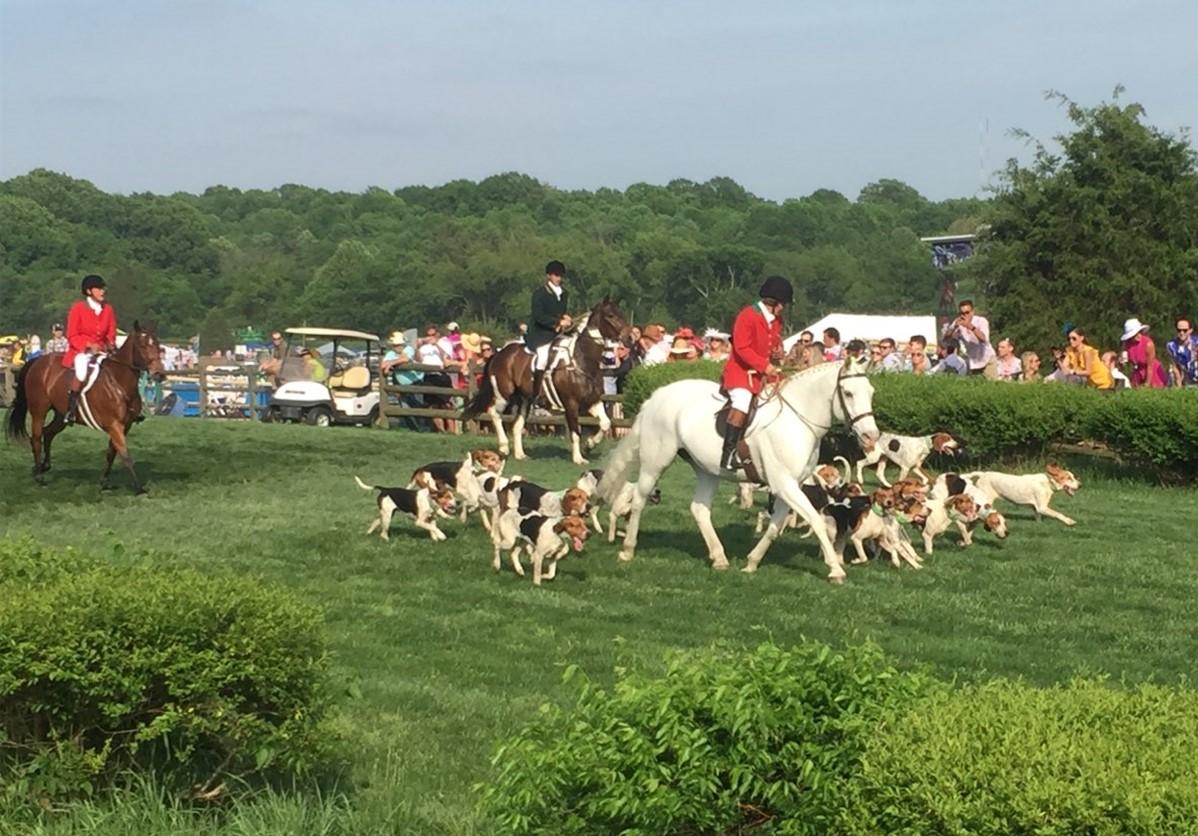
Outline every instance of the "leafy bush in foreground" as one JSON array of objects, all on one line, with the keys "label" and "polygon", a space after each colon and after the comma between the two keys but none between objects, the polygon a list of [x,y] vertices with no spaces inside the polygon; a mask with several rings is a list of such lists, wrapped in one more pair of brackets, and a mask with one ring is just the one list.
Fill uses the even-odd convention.
[{"label": "leafy bush in foreground", "polygon": [[[319,612],[282,592],[239,577],[211,578],[190,570],[108,565],[50,555],[25,540],[0,548],[0,688],[0,780],[10,797],[32,794],[40,799],[93,791],[127,767],[151,769],[166,786],[203,793],[215,790],[226,777],[274,767],[296,773],[316,765],[327,753],[331,738],[326,724],[332,701],[327,687],[328,665]],[[47,559],[40,571],[31,568],[39,555]]]},{"label": "leafy bush in foreground", "polygon": [[1003,680],[934,694],[920,710],[906,712],[882,735],[871,739],[853,781],[844,788],[855,796],[836,830],[849,833],[968,834],[1003,836],[1010,834],[1182,834],[1198,832],[1198,693],[1191,689],[1143,685],[1134,691],[1114,690],[1103,682],[1081,681],[1045,690]]},{"label": "leafy bush in foreground", "polygon": [[493,760],[495,776],[481,787],[483,813],[497,821],[504,833],[717,833],[770,822],[785,822],[787,833],[824,833],[835,814],[844,785],[857,772],[859,755],[889,713],[927,690],[931,681],[921,674],[897,672],[873,646],[837,651],[813,642],[787,650],[768,643],[748,652],[714,650],[673,656],[660,680],[623,672],[611,693],[585,686],[575,707],[567,712],[545,705],[535,721],[499,748]]}]

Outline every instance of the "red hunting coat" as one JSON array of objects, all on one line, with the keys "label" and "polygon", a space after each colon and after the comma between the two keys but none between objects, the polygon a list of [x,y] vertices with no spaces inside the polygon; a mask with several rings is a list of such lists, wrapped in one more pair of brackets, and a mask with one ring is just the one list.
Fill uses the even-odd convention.
[{"label": "red hunting coat", "polygon": [[92,346],[103,348],[115,345],[116,331],[116,320],[114,311],[111,305],[105,303],[98,316],[86,302],[80,299],[69,310],[66,326],[66,335],[68,343],[68,349],[64,356],[62,363],[64,367],[71,368],[76,355]]},{"label": "red hunting coat", "polygon": [[759,304],[743,308],[735,320],[732,332],[732,351],[723,371],[722,380],[723,388],[728,391],[735,389],[747,389],[754,394],[759,394],[765,381],[764,373],[771,360],[771,356],[782,351],[781,320],[776,318],[769,324]]}]

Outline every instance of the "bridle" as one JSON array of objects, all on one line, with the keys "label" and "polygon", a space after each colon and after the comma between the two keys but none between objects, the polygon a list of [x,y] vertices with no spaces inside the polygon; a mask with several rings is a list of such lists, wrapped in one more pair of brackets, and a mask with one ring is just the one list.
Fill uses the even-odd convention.
[{"label": "bridle", "polygon": [[851,417],[846,402],[842,385],[844,380],[855,377],[866,377],[867,375],[863,372],[854,372],[849,374],[845,374],[843,368],[837,378],[836,392],[846,425],[850,430],[859,421],[873,416],[872,410]]}]

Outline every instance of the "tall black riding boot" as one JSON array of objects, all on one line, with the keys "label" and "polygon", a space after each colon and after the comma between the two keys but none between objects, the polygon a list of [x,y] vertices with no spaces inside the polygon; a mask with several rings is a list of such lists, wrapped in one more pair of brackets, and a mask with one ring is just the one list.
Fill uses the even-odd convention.
[{"label": "tall black riding boot", "polygon": [[744,428],[729,424],[725,426],[723,448],[721,459],[721,468],[730,471],[736,470],[737,458],[737,446],[744,433]]},{"label": "tall black riding boot", "polygon": [[76,423],[76,417],[80,392],[76,390],[72,389],[68,392],[68,400],[67,409],[64,418],[65,424],[70,425]]},{"label": "tall black riding boot", "polygon": [[541,396],[544,378],[546,373],[545,370],[536,370],[533,374],[531,403],[535,406]]}]

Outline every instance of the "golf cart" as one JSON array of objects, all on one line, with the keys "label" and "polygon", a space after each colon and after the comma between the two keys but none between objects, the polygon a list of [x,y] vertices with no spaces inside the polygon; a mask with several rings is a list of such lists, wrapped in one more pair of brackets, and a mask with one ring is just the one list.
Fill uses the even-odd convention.
[{"label": "golf cart", "polygon": [[371,425],[379,415],[378,368],[381,357],[379,336],[364,332],[316,327],[286,328],[283,354],[274,372],[278,384],[270,399],[266,416],[271,421],[300,421],[322,427],[338,424]]}]

